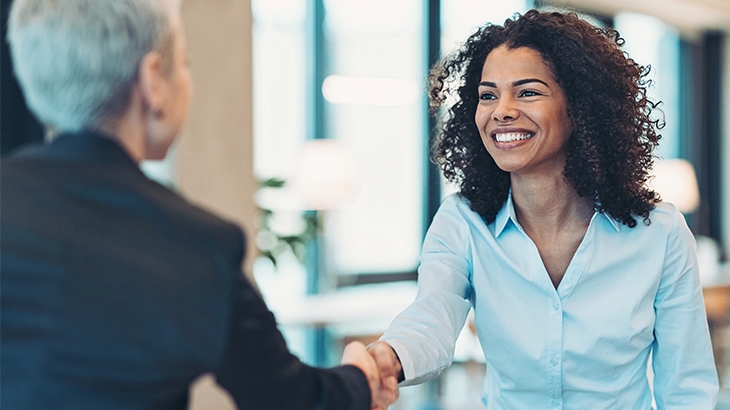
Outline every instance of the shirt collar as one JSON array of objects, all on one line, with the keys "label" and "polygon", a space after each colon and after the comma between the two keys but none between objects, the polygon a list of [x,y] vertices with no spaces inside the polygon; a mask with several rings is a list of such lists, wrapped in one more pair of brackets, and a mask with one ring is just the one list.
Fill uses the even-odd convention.
[{"label": "shirt collar", "polygon": [[621,232],[621,224],[605,212],[602,212],[601,215],[606,218],[606,219],[614,228],[617,232]]},{"label": "shirt collar", "polygon": [[[513,202],[511,189],[510,187],[509,195],[502,208],[496,216],[494,223],[494,234],[495,238],[500,236],[507,226],[510,221],[516,226],[519,226],[517,220]],[[593,219],[601,217],[605,218],[616,231],[620,232],[621,224],[605,212],[602,212],[598,215],[594,215]]]},{"label": "shirt collar", "polygon": [[500,236],[500,235],[506,227],[510,220],[517,226],[517,221],[516,214],[514,208],[512,199],[511,188],[510,189],[507,200],[505,202],[502,208],[497,214],[494,223],[494,234],[495,238]]}]

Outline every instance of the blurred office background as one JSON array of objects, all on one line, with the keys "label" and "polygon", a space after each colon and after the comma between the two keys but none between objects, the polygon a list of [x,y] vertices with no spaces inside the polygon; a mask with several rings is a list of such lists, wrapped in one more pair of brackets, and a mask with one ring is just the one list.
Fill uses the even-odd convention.
[{"label": "blurred office background", "polygon": [[[639,63],[652,66],[652,98],[661,100],[666,122],[658,155],[657,188],[681,206],[698,241],[703,283],[718,367],[723,385],[730,386],[725,357],[730,277],[726,262],[730,247],[730,0],[572,0],[567,2],[528,0],[184,0],[183,8],[196,91],[187,126],[167,160],[142,165],[149,175],[183,193],[192,200],[243,225],[249,234],[247,271],[273,309],[293,350],[306,362],[319,365],[337,364],[343,344],[353,339],[371,342],[414,297],[417,262],[423,235],[442,198],[452,191],[428,160],[433,120],[428,117],[424,81],[429,67],[484,22],[502,23],[504,19],[530,8],[573,8],[595,24],[617,28],[626,40],[625,50]],[[459,341],[455,364],[438,381],[405,389],[393,409],[478,409],[484,366],[477,340],[466,326]],[[7,45],[2,43],[0,146],[3,156],[22,144],[43,139],[43,132],[27,110],[11,74]],[[194,390],[192,409],[231,408],[224,395],[216,392],[210,379],[203,379]],[[2,0],[3,35],[10,2]],[[723,396],[718,409],[730,408]]]}]

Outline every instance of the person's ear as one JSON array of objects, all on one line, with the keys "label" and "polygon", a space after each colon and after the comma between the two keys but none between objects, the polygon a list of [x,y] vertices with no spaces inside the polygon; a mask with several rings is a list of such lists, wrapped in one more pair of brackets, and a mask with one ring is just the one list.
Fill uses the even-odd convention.
[{"label": "person's ear", "polygon": [[140,64],[138,76],[138,81],[142,95],[144,104],[149,109],[149,113],[153,114],[155,118],[160,118],[164,117],[164,102],[166,90],[166,79],[162,67],[162,55],[158,52],[154,51],[146,54],[143,58]]}]

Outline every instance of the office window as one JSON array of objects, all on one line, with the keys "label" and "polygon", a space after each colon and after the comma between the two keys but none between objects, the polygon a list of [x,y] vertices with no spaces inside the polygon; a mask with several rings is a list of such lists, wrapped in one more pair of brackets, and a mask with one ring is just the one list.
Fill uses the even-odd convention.
[{"label": "office window", "polygon": [[362,180],[363,194],[352,207],[327,213],[325,233],[327,266],[337,275],[415,271],[422,237],[423,146],[425,142],[424,115],[425,58],[423,1],[417,0],[353,2],[349,0],[325,0],[326,77],[321,88],[326,102],[326,136],[341,141],[354,149]]},{"label": "office window", "polygon": [[257,178],[262,179],[288,177],[291,171],[291,165],[295,160],[306,138],[307,122],[307,86],[311,81],[308,74],[307,57],[310,47],[307,42],[307,0],[252,0],[252,9],[254,20],[253,28],[254,162],[254,171]]}]

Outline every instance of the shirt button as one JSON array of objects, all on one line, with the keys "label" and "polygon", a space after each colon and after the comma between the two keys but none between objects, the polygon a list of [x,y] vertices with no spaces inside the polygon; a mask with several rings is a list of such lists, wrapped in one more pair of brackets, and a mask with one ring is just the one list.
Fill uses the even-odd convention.
[{"label": "shirt button", "polygon": [[551,403],[552,406],[557,408],[558,406],[559,408],[560,402],[559,400],[558,400],[552,400]]},{"label": "shirt button", "polygon": [[559,309],[559,305],[558,303],[554,301],[552,305],[552,306],[554,310],[558,310]]},{"label": "shirt button", "polygon": [[552,366],[556,366],[558,363],[558,359],[554,357],[550,359],[550,363]]}]

